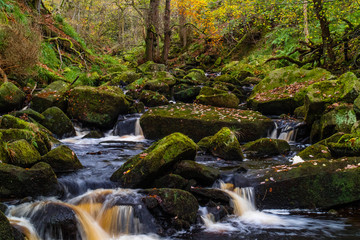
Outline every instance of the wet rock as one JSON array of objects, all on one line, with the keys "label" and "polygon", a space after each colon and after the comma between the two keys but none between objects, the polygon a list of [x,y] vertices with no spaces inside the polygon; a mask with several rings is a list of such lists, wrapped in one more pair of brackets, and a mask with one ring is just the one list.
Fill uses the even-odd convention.
[{"label": "wet rock", "polygon": [[201,103],[199,104],[209,105],[217,107],[221,107],[236,108],[239,104],[239,100],[236,96],[236,95],[223,90],[207,87],[203,87],[200,92],[198,96],[196,98],[196,102]]},{"label": "wet rock", "polygon": [[198,201],[201,205],[205,205],[209,203],[210,201],[215,203],[219,205],[230,205],[231,199],[228,194],[227,194],[221,190],[217,189],[201,188],[193,188],[189,191],[197,198]]},{"label": "wet rock", "polygon": [[111,80],[111,84],[115,86],[117,86],[123,84],[129,84],[135,81],[141,77],[141,74],[137,73],[134,71],[129,70],[124,72],[123,72],[119,75],[115,77]]},{"label": "wet rock", "polygon": [[146,106],[150,107],[166,105],[170,103],[169,102],[167,98],[163,95],[159,93],[149,90],[143,90],[140,95],[139,98],[139,100],[143,102],[145,105]]},{"label": "wet rock", "polygon": [[140,122],[144,135],[148,139],[158,139],[168,135],[174,132],[180,132],[197,141],[205,137],[216,134],[222,127],[229,127],[236,128],[239,133],[239,141],[250,141],[266,135],[269,128],[273,127],[273,122],[268,118],[260,114],[260,113],[248,110],[243,110],[220,108],[196,104],[176,104],[162,107],[152,108],[141,117]]},{"label": "wet rock", "polygon": [[191,224],[195,223],[198,209],[199,205],[195,197],[190,193],[182,190],[176,189],[170,189],[164,188],[162,189],[143,190],[144,194],[145,193],[149,195],[143,199],[145,204],[149,210],[160,223],[164,229],[168,229],[173,227],[178,230],[183,229],[188,229]]},{"label": "wet rock", "polygon": [[29,122],[33,122],[32,123],[36,122],[41,123],[44,121],[45,121],[45,117],[40,113],[32,109],[27,109],[25,110],[17,111],[13,113],[10,114],[18,118],[20,118]]},{"label": "wet rock", "polygon": [[174,87],[174,97],[176,101],[179,101],[187,103],[192,103],[200,93],[201,87],[195,86],[190,86],[186,84],[182,84],[180,85],[176,85],[178,86]]},{"label": "wet rock", "polygon": [[164,175],[178,162],[185,159],[194,159],[197,151],[197,145],[190,139],[186,136],[180,133],[174,133],[160,140],[152,145],[145,151],[131,158],[126,162],[111,176],[111,180],[120,183],[122,187],[128,187],[132,188],[141,187],[146,187],[150,185],[154,179]]},{"label": "wet rock", "polygon": [[277,69],[271,72],[257,85],[255,87],[251,95],[248,100],[249,105],[255,110],[262,112],[263,114],[276,115],[292,113],[299,106],[303,105],[307,87],[314,83],[330,79],[333,77],[330,72],[323,69],[318,68],[311,70],[301,69],[294,67],[287,67],[285,68]]},{"label": "wet rock", "polygon": [[64,145],[62,145],[58,147],[48,152],[48,153],[41,157],[41,161],[48,163],[53,169],[56,172],[66,172],[73,171],[79,169],[83,167],[76,155],[70,148]]},{"label": "wet rock", "polygon": [[54,134],[59,138],[61,138],[75,136],[75,130],[73,125],[71,121],[62,110],[57,107],[51,107],[44,111],[42,114],[45,118],[45,120],[42,124]]},{"label": "wet rock", "polygon": [[201,164],[194,162],[196,161],[189,160],[185,160],[178,163],[176,167],[174,173],[179,175],[187,179],[193,179],[197,181],[199,183],[204,186],[210,186],[218,179],[220,175],[220,171],[217,169]]},{"label": "wet rock", "polygon": [[30,169],[26,169],[12,165],[8,164],[0,164],[0,197],[9,198],[17,197],[18,198],[29,196],[44,196],[55,195],[59,193],[59,187],[56,176],[52,169],[50,165],[41,162],[36,164],[32,167]]},{"label": "wet rock", "polygon": [[91,131],[82,138],[101,138],[105,137],[104,133],[100,131],[96,130],[92,130],[94,131]]},{"label": "wet rock", "polygon": [[13,229],[9,221],[5,215],[1,212],[0,213],[0,236],[1,240],[14,240],[14,236]]},{"label": "wet rock", "polygon": [[21,167],[30,167],[34,165],[35,163],[39,162],[41,157],[40,154],[34,146],[26,141],[25,139],[21,139],[7,144],[7,149],[9,157],[8,159],[8,163]]},{"label": "wet rock", "polygon": [[126,99],[121,89],[114,87],[77,87],[69,91],[69,96],[67,113],[72,117],[87,125],[93,126],[105,129],[113,127],[114,123],[116,122],[117,118],[120,113],[127,113],[130,106],[129,102]]},{"label": "wet rock", "polygon": [[0,85],[0,112],[3,113],[9,112],[13,110],[21,108],[25,100],[25,93],[18,88],[17,86],[10,82],[6,82]]},{"label": "wet rock", "polygon": [[277,139],[263,138],[252,142],[246,143],[243,147],[244,152],[247,156],[248,157],[261,157],[272,156],[281,154],[285,154],[290,151],[290,145],[286,142],[288,141]]},{"label": "wet rock", "polygon": [[169,174],[157,179],[156,179],[153,185],[156,188],[169,188],[182,189],[186,189],[188,185],[189,181],[182,177],[182,176],[175,174]]},{"label": "wet rock", "polygon": [[68,89],[70,84],[62,81],[55,81],[49,85],[44,89],[38,93],[33,96],[31,103],[31,108],[39,112],[42,112],[49,108],[53,106],[56,106],[63,110],[65,110],[66,106],[65,95]]},{"label": "wet rock", "polygon": [[354,158],[342,158],[335,160],[313,160],[290,166],[278,166],[271,169],[267,169],[268,173],[258,179],[258,184],[255,188],[256,194],[256,202],[262,208],[309,208],[313,209],[317,208],[326,209],[360,200],[360,190],[356,183],[360,181],[360,170],[359,166],[360,158],[352,157]]}]

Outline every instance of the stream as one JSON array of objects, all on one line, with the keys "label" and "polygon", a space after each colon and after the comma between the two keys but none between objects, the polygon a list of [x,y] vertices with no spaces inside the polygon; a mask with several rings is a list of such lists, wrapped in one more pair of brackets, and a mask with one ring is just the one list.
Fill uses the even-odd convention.
[{"label": "stream", "polygon": [[105,134],[105,137],[97,139],[83,137],[88,131],[78,128],[76,137],[64,139],[60,142],[70,147],[76,154],[85,168],[73,173],[59,175],[58,179],[65,191],[64,195],[60,198],[47,198],[25,201],[8,202],[7,216],[14,227],[23,232],[29,240],[75,239],[100,240],[137,239],[212,239],[216,240],[235,239],[360,239],[360,217],[341,217],[325,212],[312,211],[304,209],[283,210],[279,209],[271,209],[257,210],[254,198],[254,189],[247,186],[243,178],[238,178],[239,169],[246,168],[248,172],[240,174],[246,178],[256,175],[257,169],[271,166],[275,164],[292,164],[288,161],[304,146],[302,142],[298,142],[296,134],[299,124],[292,121],[282,121],[276,124],[276,130],[269,132],[269,137],[285,139],[291,143],[292,150],[289,155],[270,158],[264,160],[246,159],[242,162],[236,162],[226,161],[210,156],[198,154],[196,160],[200,163],[216,167],[222,170],[222,178],[212,187],[221,189],[231,197],[234,209],[234,215],[230,215],[220,222],[216,222],[212,216],[205,207],[199,207],[198,223],[192,226],[190,230],[177,232],[171,236],[165,238],[156,234],[157,227],[155,221],[142,202],[143,195],[136,190],[119,188],[108,178],[130,157],[140,153],[151,145],[152,141],[144,139],[139,124],[139,115],[134,115],[121,120],[113,130]]}]

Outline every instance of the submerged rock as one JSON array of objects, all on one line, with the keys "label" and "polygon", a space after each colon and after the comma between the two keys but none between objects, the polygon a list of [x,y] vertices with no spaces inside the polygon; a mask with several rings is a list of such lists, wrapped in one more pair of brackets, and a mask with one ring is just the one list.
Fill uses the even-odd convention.
[{"label": "submerged rock", "polygon": [[158,139],[168,135],[174,132],[180,132],[197,141],[207,136],[215,135],[222,127],[231,127],[236,129],[239,133],[239,141],[250,141],[266,135],[269,128],[273,127],[273,122],[268,118],[255,111],[224,108],[219,108],[196,104],[176,104],[163,107],[152,108],[141,117],[140,122],[144,135],[148,139]]},{"label": "submerged rock", "polygon": [[267,169],[268,173],[264,176],[258,179],[258,185],[255,187],[256,191],[256,202],[262,208],[309,208],[313,209],[318,208],[326,209],[348,203],[360,200],[360,190],[357,185],[360,180],[360,158],[352,157],[354,158],[343,158],[335,160],[313,160],[289,166],[275,166],[271,170]]},{"label": "submerged rock", "polygon": [[12,165],[8,164],[0,164],[0,197],[7,198],[11,198],[15,197],[20,198],[30,196],[44,196],[55,195],[60,192],[58,183],[57,178],[50,165],[42,162],[36,164],[29,169],[26,169]]},{"label": "submerged rock", "polygon": [[221,107],[236,108],[239,104],[239,100],[236,96],[236,95],[227,91],[222,90],[208,87],[203,87],[200,92],[198,96],[196,98],[196,102],[201,103],[199,104],[209,105],[217,107]]},{"label": "submerged rock", "polygon": [[43,125],[59,138],[69,137],[75,135],[75,130],[73,125],[71,121],[62,110],[57,107],[50,107],[41,114],[45,117],[45,121],[43,121]]},{"label": "submerged rock", "polygon": [[190,139],[186,136],[180,133],[174,133],[155,143],[142,153],[131,158],[126,162],[111,176],[111,180],[120,183],[122,187],[126,187],[133,188],[150,186],[153,180],[164,175],[177,163],[182,160],[189,159],[194,159],[197,151],[197,145]]},{"label": "submerged rock", "polygon": [[66,172],[73,171],[79,169],[83,167],[75,153],[68,147],[64,145],[62,145],[50,151],[41,158],[41,161],[48,163],[53,169],[56,172]]},{"label": "submerged rock", "polygon": [[278,139],[263,138],[252,142],[247,143],[243,145],[243,149],[247,157],[261,157],[272,156],[282,154],[284,154],[290,151],[290,146],[287,141]]},{"label": "submerged rock", "polygon": [[38,93],[33,96],[31,103],[31,108],[39,112],[42,112],[49,108],[53,106],[56,106],[63,110],[65,110],[66,106],[65,95],[70,85],[70,84],[63,81],[55,81],[47,86],[47,87]]},{"label": "submerged rock", "polygon": [[145,204],[150,211],[163,227],[164,229],[175,228],[176,230],[187,229],[189,228],[191,224],[195,223],[199,206],[197,201],[195,197],[189,192],[177,189],[171,189],[163,188],[161,189],[143,190],[144,194],[145,193],[149,195],[143,199]]},{"label": "submerged rock", "polygon": [[114,123],[116,122],[117,118],[120,113],[127,113],[130,105],[125,96],[120,88],[114,87],[84,87],[77,87],[71,90],[70,91],[69,96],[67,113],[72,117],[87,125],[93,126],[106,129],[113,127]]},{"label": "submerged rock", "polygon": [[6,82],[0,85],[0,113],[4,113],[17,109],[21,108],[25,100],[26,96],[24,92],[20,90],[17,86],[10,82]]}]

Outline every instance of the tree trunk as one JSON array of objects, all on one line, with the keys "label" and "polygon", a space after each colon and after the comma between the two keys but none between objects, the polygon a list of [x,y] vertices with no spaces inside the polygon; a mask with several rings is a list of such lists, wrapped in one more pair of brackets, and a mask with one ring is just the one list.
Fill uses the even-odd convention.
[{"label": "tree trunk", "polygon": [[326,54],[328,61],[327,65],[332,65],[335,61],[335,56],[334,52],[332,48],[333,41],[331,37],[329,26],[329,23],[325,15],[325,13],[323,7],[323,0],[313,0],[315,13],[318,20],[319,20],[321,29],[321,33],[323,44],[323,50]]},{"label": "tree trunk", "polygon": [[186,47],[187,43],[187,30],[185,25],[186,23],[186,17],[182,8],[180,8],[179,11],[179,23],[180,27],[179,28],[179,32],[180,42],[182,47]]},{"label": "tree trunk", "polygon": [[308,43],[309,43],[309,31],[308,14],[308,0],[304,0],[303,6],[304,18],[304,26],[305,42]]},{"label": "tree trunk", "polygon": [[170,3],[171,5],[171,0],[166,0],[165,8],[164,21],[164,37],[163,56],[163,60],[164,64],[167,64],[168,57],[170,48],[171,38],[170,18],[171,14],[171,9]]},{"label": "tree trunk", "polygon": [[150,7],[148,11],[147,31],[146,38],[146,55],[145,57],[147,61],[153,61],[159,57],[157,56],[158,50],[158,37],[159,11],[158,11],[160,0],[150,0]]}]

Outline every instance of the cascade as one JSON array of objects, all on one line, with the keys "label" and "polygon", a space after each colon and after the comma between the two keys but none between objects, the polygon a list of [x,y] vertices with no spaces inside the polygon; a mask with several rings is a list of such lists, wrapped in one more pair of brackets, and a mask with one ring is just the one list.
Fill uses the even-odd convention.
[{"label": "cascade", "polygon": [[142,130],[140,126],[140,114],[133,114],[129,115],[120,115],[116,124],[113,130],[113,135],[119,136],[130,135],[141,136],[143,135]]},{"label": "cascade", "polygon": [[294,142],[297,140],[298,136],[298,132],[300,127],[305,126],[305,123],[294,120],[275,120],[274,123],[275,124],[275,128],[269,133],[268,137],[272,139],[278,139],[285,140],[289,142]]}]

